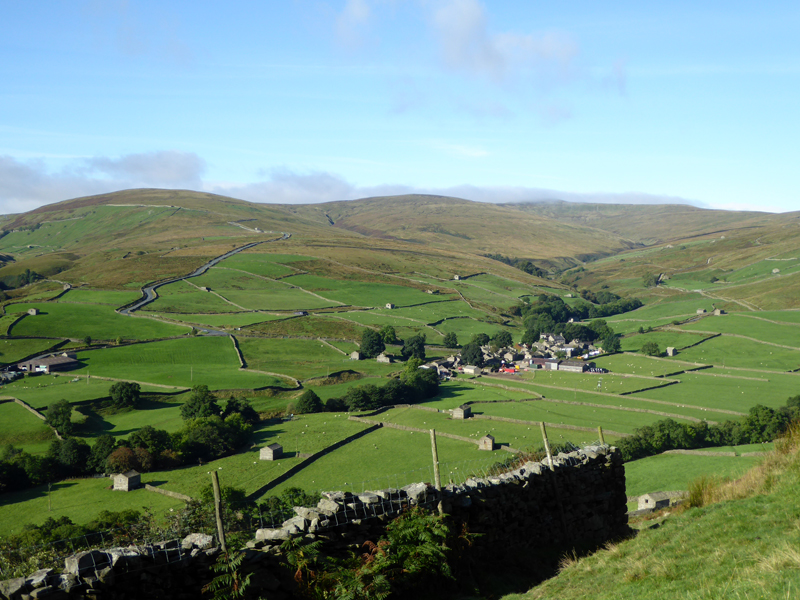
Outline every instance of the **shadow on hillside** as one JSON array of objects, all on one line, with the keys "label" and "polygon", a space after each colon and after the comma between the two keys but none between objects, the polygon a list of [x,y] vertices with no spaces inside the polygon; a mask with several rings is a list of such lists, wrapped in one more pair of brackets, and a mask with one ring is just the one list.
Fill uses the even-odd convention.
[{"label": "shadow on hillside", "polygon": [[441,400],[457,398],[464,396],[467,392],[471,392],[475,388],[465,385],[451,385],[446,387],[440,387],[439,392],[433,400]]},{"label": "shadow on hillside", "polygon": [[[0,497],[0,507],[47,497],[48,493],[48,484],[17,492],[3,493]],[[64,481],[51,484],[50,489],[50,493],[64,490],[77,485],[77,481]]]}]

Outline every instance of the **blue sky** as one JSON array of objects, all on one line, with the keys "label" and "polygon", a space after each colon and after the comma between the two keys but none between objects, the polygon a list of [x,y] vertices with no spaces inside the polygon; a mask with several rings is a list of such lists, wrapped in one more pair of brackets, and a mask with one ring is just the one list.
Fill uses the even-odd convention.
[{"label": "blue sky", "polygon": [[212,191],[258,202],[316,202],[413,191],[450,194],[482,201],[511,201],[549,198],[611,202],[684,202],[706,207],[778,211],[800,210],[800,183],[796,174],[800,133],[800,4],[785,2],[569,2],[450,0],[289,0],[266,2],[0,1],[0,213],[20,212],[48,202],[131,187],[173,187]]}]

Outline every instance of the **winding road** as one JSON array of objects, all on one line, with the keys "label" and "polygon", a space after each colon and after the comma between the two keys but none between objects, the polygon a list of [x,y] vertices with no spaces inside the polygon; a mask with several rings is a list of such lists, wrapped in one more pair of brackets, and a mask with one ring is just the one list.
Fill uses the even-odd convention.
[{"label": "winding road", "polygon": [[[138,301],[128,307],[118,310],[119,314],[132,316],[131,313],[140,309],[144,306],[155,300],[158,296],[155,290],[159,287],[204,274],[212,267],[229,257],[240,252],[264,243],[286,240],[292,235],[288,233],[282,232],[282,237],[277,239],[254,242],[245,245],[234,249],[224,254],[214,258],[189,274],[165,280],[142,288],[143,297]],[[229,335],[227,332],[209,329],[201,329],[202,333],[210,335]]]}]

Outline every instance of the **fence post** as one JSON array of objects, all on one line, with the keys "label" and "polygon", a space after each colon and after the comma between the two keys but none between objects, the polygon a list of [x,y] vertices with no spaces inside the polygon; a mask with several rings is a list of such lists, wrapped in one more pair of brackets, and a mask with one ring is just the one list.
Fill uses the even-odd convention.
[{"label": "fence post", "polygon": [[225,537],[222,518],[221,505],[221,495],[217,471],[212,471],[212,483],[214,498],[216,520],[217,530],[221,548],[223,552],[227,552]]},{"label": "fence post", "polygon": [[603,433],[602,426],[598,426],[597,430],[598,428],[599,439],[602,445],[605,445],[604,435]]},{"label": "fence post", "polygon": [[552,473],[552,479],[554,495],[556,502],[558,505],[562,527],[565,538],[570,539],[569,530],[566,521],[564,509],[561,501],[560,492],[556,478],[551,450],[548,439],[544,422],[540,422],[541,430],[550,468]]},{"label": "fence post", "polygon": [[438,511],[441,516],[443,513],[443,506],[441,498],[442,496],[441,492],[442,492],[441,480],[438,455],[438,451],[436,441],[435,430],[431,428],[430,433],[432,448],[432,454],[435,483],[435,487],[439,495]]},{"label": "fence post", "polygon": [[548,439],[544,422],[540,422],[540,426],[549,465],[552,470],[553,467],[553,462],[552,455]]}]

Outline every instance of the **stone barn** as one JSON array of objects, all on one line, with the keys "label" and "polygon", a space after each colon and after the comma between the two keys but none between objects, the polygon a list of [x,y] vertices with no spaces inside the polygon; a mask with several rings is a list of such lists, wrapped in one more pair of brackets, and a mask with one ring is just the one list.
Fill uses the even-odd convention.
[{"label": "stone barn", "polygon": [[350,355],[350,359],[353,360],[361,360],[362,356],[360,352],[358,351],[353,351]]},{"label": "stone barn", "polygon": [[465,365],[463,368],[463,372],[466,374],[475,376],[480,375],[482,371],[480,367],[472,365]]},{"label": "stone barn", "polygon": [[467,405],[462,405],[454,409],[453,408],[452,419],[466,419],[472,417],[471,411],[471,407]]},{"label": "stone barn", "polygon": [[638,510],[668,508],[670,504],[670,498],[668,493],[664,492],[655,492],[653,493],[645,494],[639,497],[638,502]]},{"label": "stone barn", "polygon": [[666,355],[671,357],[676,356],[677,353],[676,348],[672,347],[667,347],[666,350]]},{"label": "stone barn", "polygon": [[275,443],[269,445],[265,447],[260,450],[260,460],[276,460],[282,457],[283,449],[280,444]]},{"label": "stone barn", "polygon": [[479,444],[478,446],[479,450],[487,450],[491,451],[495,449],[495,439],[492,435],[488,434],[479,440]]},{"label": "stone barn", "polygon": [[382,363],[392,363],[393,361],[391,357],[383,353],[381,353],[376,359],[377,362]]},{"label": "stone barn", "polygon": [[36,308],[31,308],[27,310],[27,314],[33,316],[35,316],[39,314],[39,310]]},{"label": "stone barn", "polygon": [[136,470],[131,470],[124,473],[114,475],[113,490],[126,491],[131,491],[140,487],[141,487],[141,476]]},{"label": "stone barn", "polygon": [[386,303],[385,308],[388,309],[394,309],[395,307],[396,306],[392,303]]}]

